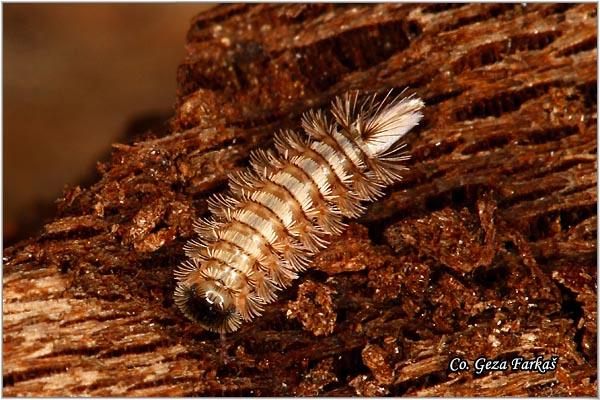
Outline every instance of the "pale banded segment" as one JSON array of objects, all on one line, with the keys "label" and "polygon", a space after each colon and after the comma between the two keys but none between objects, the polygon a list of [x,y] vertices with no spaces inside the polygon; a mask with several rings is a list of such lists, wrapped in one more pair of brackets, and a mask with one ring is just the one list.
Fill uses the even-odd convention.
[{"label": "pale banded segment", "polygon": [[[246,275],[250,281],[254,281],[255,263],[264,264],[263,268],[268,269],[270,265],[279,263],[279,259],[265,246],[260,247],[252,245],[258,244],[257,240],[250,239],[244,234],[237,232],[232,229],[227,229],[217,243],[227,243],[228,249],[220,249],[221,253],[215,255],[214,257],[226,263],[225,256],[232,258],[237,257],[242,260],[238,263],[229,263],[235,268]],[[237,255],[231,254],[237,251],[243,255]]]},{"label": "pale banded segment", "polygon": [[[326,173],[328,183],[334,192],[332,196],[344,196],[346,192],[351,193],[351,182],[350,177],[340,164],[335,166],[330,165],[328,159],[337,157],[338,160],[342,160],[346,157],[340,154],[330,146],[320,141],[306,141],[300,138],[297,133],[290,131],[286,131],[276,136],[275,141],[277,149],[285,158],[289,158],[291,153],[308,158],[321,165]],[[341,200],[336,202],[339,207],[345,204],[352,208],[346,212],[343,210],[344,215],[355,217],[360,211],[360,207],[352,207],[349,202]]]},{"label": "pale banded segment", "polygon": [[349,187],[351,181],[351,177],[348,172],[344,169],[343,164],[343,155],[341,155],[334,149],[330,146],[322,142],[312,142],[310,146],[313,150],[319,154],[322,158],[326,160],[329,167],[335,174],[337,178],[344,186]]},{"label": "pale banded segment", "polygon": [[311,177],[313,181],[316,185],[319,191],[324,198],[330,196],[331,190],[328,180],[328,171],[323,167],[310,158],[301,156],[299,156],[292,158],[292,162],[304,171],[307,175]]},{"label": "pale banded segment", "polygon": [[335,235],[341,234],[346,225],[342,221],[342,214],[337,204],[337,197],[332,195],[330,186],[328,180],[329,175],[327,170],[316,163],[313,159],[302,156],[296,156],[289,161],[310,179],[312,185],[316,192],[312,197],[314,208],[321,211],[314,218],[315,223],[322,228],[326,234]]},{"label": "pale banded segment", "polygon": [[256,191],[250,195],[250,199],[270,209],[283,223],[286,229],[291,230],[295,223],[293,207],[268,191]]},{"label": "pale banded segment", "polygon": [[[263,238],[258,234],[248,234],[240,232],[232,226],[219,232],[218,238],[223,239],[229,242],[234,243],[256,259],[257,259],[263,255],[265,251],[268,251]],[[239,221],[233,221],[234,225]]]},{"label": "pale banded segment", "polygon": [[272,222],[257,215],[253,212],[249,210],[243,209],[236,209],[231,214],[231,218],[244,223],[250,226],[260,233],[267,241],[271,246],[276,247],[279,237],[273,226]]},{"label": "pale banded segment", "polygon": [[372,201],[382,196],[384,192],[380,189],[384,186],[378,178],[371,175],[371,171],[366,171],[367,166],[364,161],[364,154],[360,148],[338,132],[334,132],[333,136],[336,142],[336,146],[344,155],[344,168],[349,171],[351,178],[351,186],[353,191],[357,196],[360,201]]},{"label": "pale banded segment", "polygon": [[[249,256],[247,250],[242,248],[236,244],[221,240],[208,247],[208,256],[224,265],[232,266],[228,268],[246,279],[256,287],[257,281],[257,277],[263,281],[261,291],[265,295],[271,297],[277,289],[283,287],[297,276],[291,271],[282,269],[280,259],[269,251],[260,252],[256,258]],[[255,266],[254,262],[259,263],[259,270],[254,270]],[[225,275],[230,279],[234,278],[231,272]],[[252,267],[247,270],[246,265]],[[268,289],[271,293],[265,293]]]},{"label": "pale banded segment", "polygon": [[[331,196],[331,187],[328,181],[328,177],[325,170],[321,169],[313,160],[302,156],[295,156],[286,161],[285,170],[296,177],[297,179],[307,183],[306,187],[313,204],[312,208],[320,211],[317,218],[321,215],[330,211],[334,213],[336,208],[334,204],[335,196]],[[314,164],[314,168],[305,164]]]},{"label": "pale banded segment", "polygon": [[301,207],[307,217],[313,216],[315,212],[310,194],[310,189],[306,186],[310,184],[309,182],[299,180],[294,176],[285,171],[281,171],[268,179],[273,182],[287,189],[290,194],[291,194]]},{"label": "pale banded segment", "polygon": [[327,175],[331,189],[331,193],[329,201],[336,206],[344,216],[355,218],[362,214],[364,211],[364,206],[360,204],[360,199],[352,188],[352,182],[349,175],[341,176],[349,182],[341,182],[334,169],[327,161],[325,157],[313,150],[312,154],[308,153],[306,157],[311,159],[318,164],[317,159],[321,159],[324,161],[321,165],[324,171],[327,171]]},{"label": "pale banded segment", "polygon": [[[310,219],[317,217],[321,210],[314,208],[310,194],[311,188],[311,183],[305,179],[300,180],[285,170],[273,175],[267,179],[285,188],[291,194],[293,198],[301,207],[306,217],[300,220],[296,220],[293,229],[287,232],[298,238],[308,251],[313,253],[326,246],[328,242],[320,237],[325,233],[320,227],[311,223]],[[281,253],[280,247],[276,250]],[[273,215],[277,218],[277,213]]]},{"label": "pale banded segment", "polygon": [[235,246],[225,241],[221,240],[212,244],[207,250],[209,257],[220,261],[226,265],[230,265],[236,270],[244,273],[248,276],[252,275],[253,258],[241,251]]},{"label": "pale banded segment", "polygon": [[366,167],[364,161],[364,156],[360,149],[354,144],[345,136],[336,130],[334,131],[332,136],[338,144],[346,157],[362,172]]},{"label": "pale banded segment", "polygon": [[[286,251],[287,245],[291,239],[285,235],[277,234],[276,224],[281,224],[280,220],[275,220],[269,217],[265,218],[261,216],[254,210],[249,208],[258,205],[255,203],[245,203],[244,207],[231,211],[232,219],[239,221],[246,224],[254,229],[258,232],[266,239],[269,244],[278,254],[282,254]],[[273,277],[273,281],[278,284],[285,285],[297,276],[285,263],[278,259],[276,264],[271,262],[267,263],[263,263],[259,262],[260,268],[268,272],[268,275]]]},{"label": "pale banded segment", "polygon": [[334,169],[329,163],[325,157],[311,148],[307,148],[305,151],[305,157],[310,158],[322,166],[324,171],[327,171],[327,175],[330,187],[331,187],[331,203],[336,205],[343,215],[348,217],[355,218],[362,214],[364,211],[364,207],[360,203],[360,199],[352,189],[350,176],[340,172],[340,174],[345,181],[340,181],[339,178]]}]

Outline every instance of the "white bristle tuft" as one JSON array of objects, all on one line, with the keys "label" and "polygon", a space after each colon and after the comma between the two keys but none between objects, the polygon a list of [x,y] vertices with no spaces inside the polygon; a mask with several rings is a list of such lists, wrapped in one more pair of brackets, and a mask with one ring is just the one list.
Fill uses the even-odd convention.
[{"label": "white bristle tuft", "polygon": [[419,123],[423,116],[420,110],[425,106],[421,99],[414,97],[408,97],[391,103],[378,112],[374,113],[366,122],[365,129],[368,138],[365,142],[365,150],[372,156],[377,156],[385,152],[404,137],[405,134]]}]

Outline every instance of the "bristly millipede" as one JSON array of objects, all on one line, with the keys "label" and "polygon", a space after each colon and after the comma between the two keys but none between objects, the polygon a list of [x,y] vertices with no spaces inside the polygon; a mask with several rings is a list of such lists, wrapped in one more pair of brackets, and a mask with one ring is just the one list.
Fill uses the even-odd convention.
[{"label": "bristly millipede", "polygon": [[257,150],[250,155],[251,169],[236,172],[229,177],[230,194],[226,195],[217,194],[209,199],[209,208],[214,217],[198,221],[194,227],[200,238],[187,242],[185,251],[188,258],[175,273],[178,284],[175,291],[175,302],[185,315],[209,330],[221,333],[236,331],[242,323],[261,315],[265,305],[276,300],[278,291],[289,286],[299,273],[309,267],[311,256],[328,245],[328,237],[341,234],[345,226],[343,217],[357,218],[365,211],[362,202],[375,200],[383,195],[383,188],[401,179],[402,164],[408,157],[403,151],[404,145],[400,139],[421,120],[423,102],[415,96],[390,98],[390,93],[380,102],[374,95],[358,103],[358,93],[354,92],[335,99],[331,107],[332,119],[321,111],[310,111],[302,117],[302,127],[308,136],[302,136],[292,131],[284,131],[275,136],[276,153],[271,150]]}]

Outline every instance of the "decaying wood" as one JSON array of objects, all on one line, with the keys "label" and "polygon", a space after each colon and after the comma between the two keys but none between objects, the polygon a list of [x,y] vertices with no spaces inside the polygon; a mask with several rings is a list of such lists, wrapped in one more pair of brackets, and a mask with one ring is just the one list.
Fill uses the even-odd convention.
[{"label": "decaying wood", "polygon": [[[129,145],[117,144],[110,162],[100,165],[101,179],[89,188],[71,190],[60,200],[56,218],[37,236],[5,250],[3,290],[3,394],[44,396],[289,395],[579,395],[596,396],[596,310],[596,6],[568,4],[316,5],[228,5],[197,16],[188,34],[187,57],[178,72],[179,96],[170,134]],[[301,113],[313,107],[326,107],[333,97],[353,88],[376,93],[393,87],[417,92],[427,103],[424,123],[407,138],[412,156],[404,182],[392,188],[386,198],[370,206],[368,214],[318,256],[315,267],[252,324],[246,324],[238,333],[221,338],[187,321],[174,307],[172,270],[183,258],[182,245],[193,236],[191,221],[207,214],[206,197],[225,188],[227,172],[246,165],[251,148],[270,146],[274,130],[297,126]],[[448,371],[449,358],[459,356],[471,361],[481,355],[494,359],[559,355],[558,369],[543,374],[525,371],[483,373]]]}]

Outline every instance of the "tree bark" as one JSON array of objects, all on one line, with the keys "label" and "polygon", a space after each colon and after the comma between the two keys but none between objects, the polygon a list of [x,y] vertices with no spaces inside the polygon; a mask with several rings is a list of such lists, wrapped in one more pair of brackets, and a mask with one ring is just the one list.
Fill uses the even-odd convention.
[{"label": "tree bark", "polygon": [[[98,166],[102,178],[89,188],[73,188],[59,200],[56,216],[38,236],[4,250],[3,299],[3,371],[5,396],[355,395],[468,396],[563,395],[596,396],[596,201],[596,61],[596,8],[595,4],[283,5],[223,5],[195,17],[187,37],[187,57],[178,70],[178,100],[169,133],[136,143],[116,145],[111,161]],[[353,88],[368,93],[407,88],[425,100],[424,122],[407,136],[411,157],[405,178],[317,257],[313,267],[255,322],[222,338],[184,319],[173,303],[173,268],[184,259],[182,245],[193,236],[192,221],[207,214],[206,198],[225,189],[227,172],[246,166],[250,149],[269,147],[275,130],[298,127],[301,113],[316,107],[326,108],[335,96]],[[557,368],[544,374],[535,371],[451,372],[447,366],[452,357],[503,359],[559,356]]]}]

